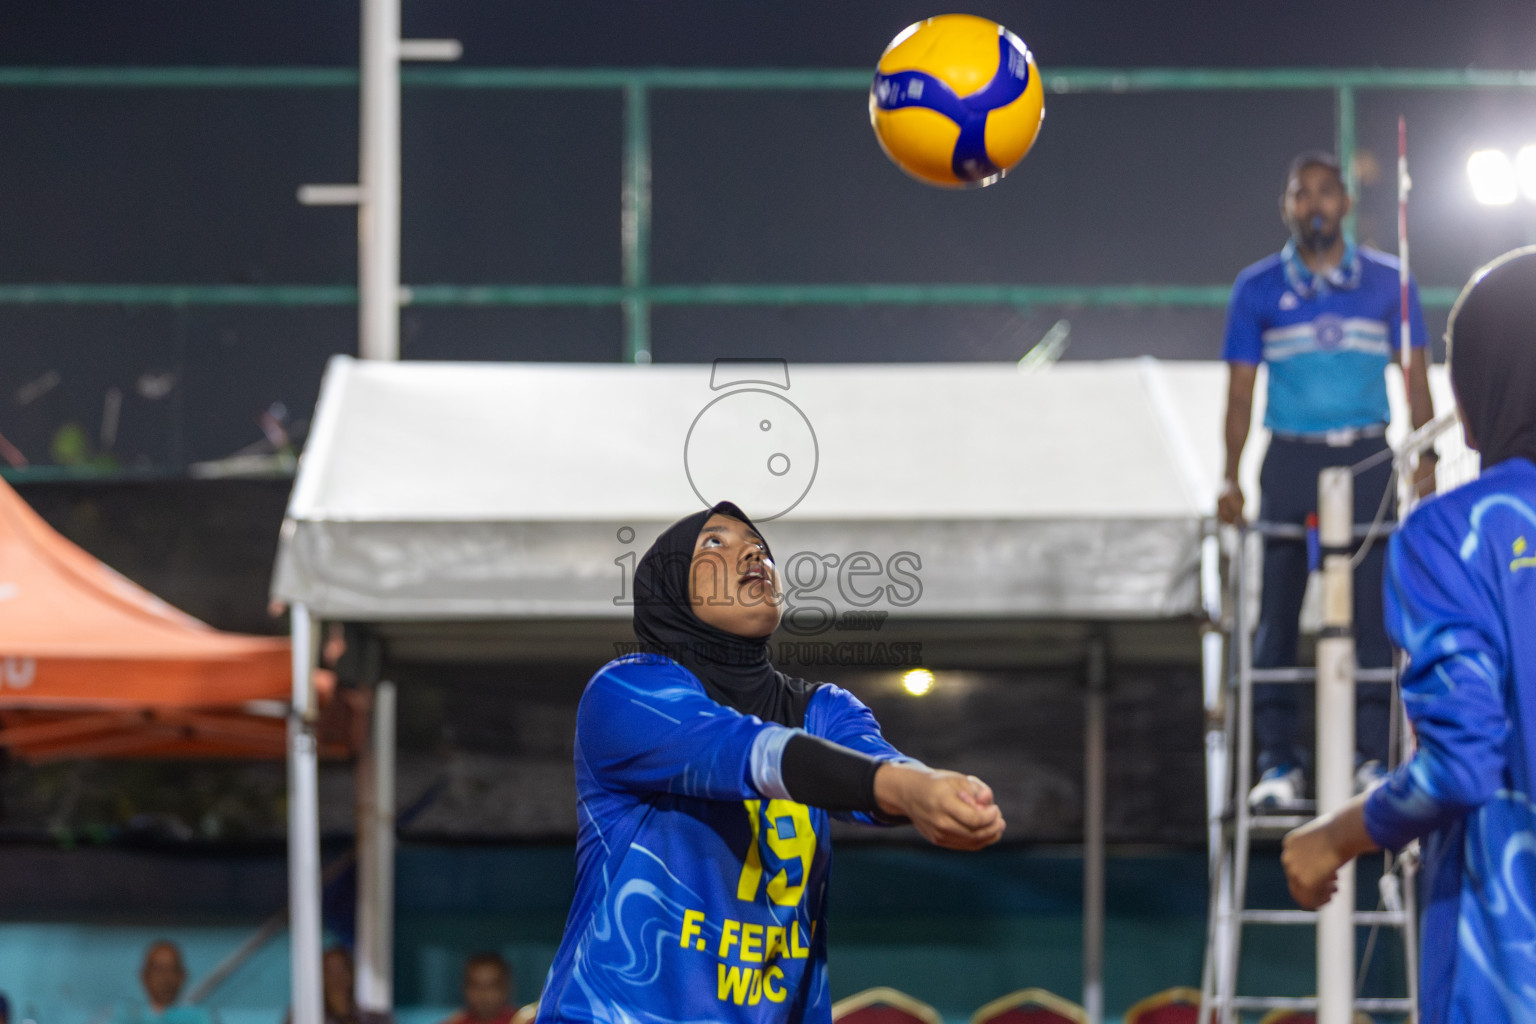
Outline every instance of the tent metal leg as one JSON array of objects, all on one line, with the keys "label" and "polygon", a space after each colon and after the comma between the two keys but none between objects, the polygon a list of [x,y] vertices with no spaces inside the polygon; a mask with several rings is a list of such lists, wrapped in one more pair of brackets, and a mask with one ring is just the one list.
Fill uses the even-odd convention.
[{"label": "tent metal leg", "polygon": [[1103,963],[1105,900],[1105,795],[1107,657],[1103,640],[1096,637],[1089,646],[1087,669],[1087,690],[1085,724],[1084,885],[1083,958],[1083,1004],[1089,1024],[1103,1024]]},{"label": "tent metal leg", "polygon": [[1224,989],[1218,975],[1223,963],[1215,951],[1227,948],[1229,922],[1222,910],[1229,905],[1232,880],[1231,861],[1226,843],[1225,816],[1232,784],[1229,744],[1234,703],[1229,697],[1228,657],[1230,653],[1222,633],[1224,611],[1220,563],[1222,543],[1214,525],[1209,523],[1201,548],[1201,602],[1207,620],[1201,638],[1207,793],[1207,827],[1209,887],[1205,958],[1201,969],[1200,1024],[1210,1024],[1218,990]]},{"label": "tent metal leg", "polygon": [[293,676],[292,707],[288,723],[289,889],[292,1024],[322,1024],[320,872],[317,744],[314,729],[317,710],[313,680],[316,647],[315,622],[306,605],[294,604],[291,609]]},{"label": "tent metal leg", "polygon": [[392,974],[394,881],[396,684],[383,680],[373,688],[369,742],[358,768],[358,879],[356,995],[360,1010],[388,1013],[393,1009]]}]

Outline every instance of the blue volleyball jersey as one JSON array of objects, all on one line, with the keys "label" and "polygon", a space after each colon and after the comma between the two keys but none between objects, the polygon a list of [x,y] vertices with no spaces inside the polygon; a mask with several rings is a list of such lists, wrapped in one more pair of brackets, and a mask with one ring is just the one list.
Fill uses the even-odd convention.
[{"label": "blue volleyball jersey", "polygon": [[[1230,299],[1222,358],[1230,362],[1269,366],[1265,425],[1276,432],[1299,435],[1321,435],[1333,430],[1387,423],[1390,416],[1384,373],[1401,345],[1401,295],[1398,260],[1369,248],[1348,246],[1342,264],[1325,275],[1312,275],[1290,241],[1282,251],[1248,267],[1239,274]],[[1416,284],[1410,280],[1410,344],[1423,347],[1428,340]]]},{"label": "blue volleyball jersey", "polygon": [[[538,1023],[679,1024],[831,1021],[825,971],[827,886],[831,856],[827,812],[789,800],[779,772],[779,756],[794,731],[715,703],[692,673],[668,658],[640,653],[609,662],[590,680],[579,706],[575,753],[578,811],[576,891],[564,934],[539,1001]],[[845,689],[823,684],[809,699],[803,731],[884,760],[906,760],[884,739],[870,710]],[[838,817],[874,824],[867,814]]]},{"label": "blue volleyball jersey", "polygon": [[1531,803],[1536,760],[1536,464],[1514,457],[1485,471],[1478,480],[1422,505],[1390,541],[1385,590],[1388,629],[1411,660],[1402,681],[1403,699],[1417,739],[1417,751],[1365,803],[1366,828],[1377,843],[1393,850],[1415,837],[1424,837],[1424,921],[1421,996],[1424,1024],[1527,1024],[1536,1020],[1536,814]]}]

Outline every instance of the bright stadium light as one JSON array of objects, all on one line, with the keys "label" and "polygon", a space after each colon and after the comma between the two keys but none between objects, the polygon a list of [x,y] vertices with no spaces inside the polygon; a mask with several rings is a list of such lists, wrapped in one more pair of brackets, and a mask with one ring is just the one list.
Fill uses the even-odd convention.
[{"label": "bright stadium light", "polygon": [[1536,144],[1529,144],[1524,146],[1517,152],[1515,160],[1515,170],[1520,190],[1528,201],[1536,202]]},{"label": "bright stadium light", "polygon": [[1482,205],[1499,206],[1512,204],[1519,194],[1515,166],[1506,153],[1498,150],[1481,150],[1471,154],[1468,160],[1467,169],[1474,197]]},{"label": "bright stadium light", "polygon": [[926,696],[933,689],[935,678],[931,671],[919,668],[911,670],[904,675],[902,682],[906,692],[915,697]]}]

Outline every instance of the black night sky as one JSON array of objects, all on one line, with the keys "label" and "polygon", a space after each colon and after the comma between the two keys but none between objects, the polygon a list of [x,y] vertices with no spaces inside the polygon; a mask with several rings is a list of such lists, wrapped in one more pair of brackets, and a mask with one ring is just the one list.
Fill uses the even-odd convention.
[{"label": "black night sky", "polygon": [[[655,284],[925,282],[1221,285],[1285,240],[1274,207],[1286,161],[1296,150],[1333,144],[1333,98],[1325,91],[1051,95],[1040,144],[1015,174],[983,192],[947,193],[908,181],[877,150],[861,92],[656,92],[651,109],[654,193],[651,279]],[[356,223],[351,209],[303,209],[293,199],[298,184],[355,177],[357,98],[352,88],[259,90],[0,87],[1,283],[348,285],[356,280]],[[74,423],[88,450],[126,467],[177,467],[260,443],[259,414],[278,403],[301,430],[328,355],[356,348],[353,307],[59,305],[0,302],[0,430],[36,465],[83,456],[58,449],[60,427]],[[619,284],[622,108],[618,92],[405,89],[403,278],[407,284]],[[1536,6],[1526,2],[1431,3],[1213,2],[990,2],[966,8],[1004,23],[1028,41],[1041,67],[1287,67],[1518,68],[1536,65]],[[765,3],[536,0],[471,3],[404,0],[405,35],[462,39],[469,67],[870,67],[895,31],[938,10],[908,0]],[[813,308],[666,308],[653,313],[653,347],[658,362],[772,354],[798,361],[1017,360],[1060,318],[1072,322],[1070,357],[1215,358],[1222,310],[839,306]],[[262,4],[14,0],[4,5],[0,66],[356,66],[359,16],[356,2],[276,0]],[[1415,269],[1422,286],[1455,287],[1484,259],[1536,237],[1536,205],[1486,209],[1471,202],[1464,167],[1470,150],[1536,141],[1536,96],[1530,91],[1361,92],[1361,239],[1395,248],[1393,169],[1396,116],[1406,114],[1413,143]],[[620,358],[622,324],[616,308],[413,307],[402,312],[405,358],[588,361]],[[107,395],[122,395],[115,437],[101,435]]]}]

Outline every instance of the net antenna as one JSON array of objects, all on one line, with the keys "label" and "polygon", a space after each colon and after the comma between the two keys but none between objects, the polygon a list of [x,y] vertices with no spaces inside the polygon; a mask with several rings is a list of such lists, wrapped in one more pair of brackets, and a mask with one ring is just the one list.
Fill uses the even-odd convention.
[{"label": "net antenna", "polygon": [[[1407,225],[1408,196],[1412,185],[1407,166],[1406,117],[1400,114],[1398,122],[1398,157],[1397,161],[1398,213],[1397,219],[1400,298],[1400,331],[1398,352],[1405,396],[1412,402],[1411,376],[1410,259]],[[1429,447],[1408,448],[1404,445],[1394,456],[1401,512],[1406,514],[1418,497],[1414,469],[1419,455]]]},{"label": "net antenna", "polygon": [[1407,229],[1407,210],[1411,182],[1407,167],[1406,128],[1405,116],[1400,115],[1398,123],[1398,153],[1397,170],[1398,192],[1398,245],[1400,292],[1400,322],[1399,359],[1406,380],[1411,358],[1410,303],[1410,259]]},{"label": "net antenna", "polygon": [[[1392,448],[1399,490],[1399,516],[1405,516],[1421,500],[1414,479],[1419,456],[1431,450],[1438,453],[1437,482],[1440,494],[1478,476],[1480,461],[1476,452],[1467,449],[1459,433],[1459,415],[1453,403],[1448,410],[1412,432]],[[1400,334],[1398,351],[1405,395],[1410,394],[1409,369],[1412,356],[1410,318],[1410,260],[1407,213],[1409,193],[1413,185],[1407,169],[1406,118],[1400,115],[1398,125],[1398,241],[1400,297]]]}]

